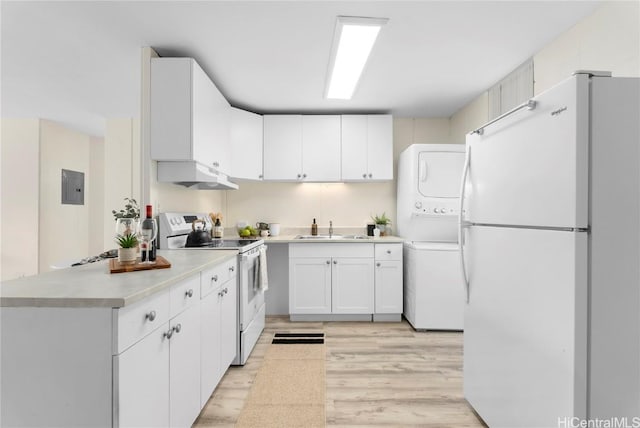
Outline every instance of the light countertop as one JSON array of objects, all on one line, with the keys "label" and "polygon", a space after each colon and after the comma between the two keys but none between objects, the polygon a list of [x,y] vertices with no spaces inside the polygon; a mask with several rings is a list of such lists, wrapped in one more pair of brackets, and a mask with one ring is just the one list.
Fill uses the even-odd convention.
[{"label": "light countertop", "polygon": [[182,250],[159,251],[158,254],[164,257],[172,264],[171,268],[113,274],[109,273],[109,264],[108,260],[48,272],[38,275],[7,281],[0,283],[0,307],[18,307],[22,306],[39,307],[122,307],[131,304],[201,271],[237,256],[237,250],[196,251]]},{"label": "light countertop", "polygon": [[372,243],[376,244],[395,243],[403,243],[405,240],[396,236],[370,237],[367,239],[295,239],[296,235],[290,234],[292,235],[281,235],[274,237],[269,237],[263,238],[266,244],[271,243]]}]

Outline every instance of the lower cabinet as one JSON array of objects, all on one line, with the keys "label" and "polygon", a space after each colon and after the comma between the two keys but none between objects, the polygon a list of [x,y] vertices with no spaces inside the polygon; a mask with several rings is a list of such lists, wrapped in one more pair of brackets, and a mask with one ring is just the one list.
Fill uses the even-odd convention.
[{"label": "lower cabinet", "polygon": [[375,314],[403,314],[403,263],[402,259],[403,249],[402,244],[398,243],[392,244],[375,244]]},{"label": "lower cabinet", "polygon": [[235,269],[230,269],[231,265],[227,264],[202,273],[201,285],[202,295],[200,317],[201,326],[200,375],[200,406],[204,407],[218,383],[236,356],[238,327],[237,320],[237,303],[238,289],[235,263],[235,259],[232,264]]},{"label": "lower cabinet", "polygon": [[369,258],[352,258],[340,257],[332,259],[332,313],[339,314],[371,314],[374,310],[374,291],[373,260]]},{"label": "lower cabinet", "polygon": [[[403,288],[402,243],[381,244],[375,243],[298,243],[289,245],[289,314],[294,315],[389,315],[393,315],[399,321],[403,306]],[[395,319],[386,317],[387,320]]]},{"label": "lower cabinet", "polygon": [[168,426],[170,410],[169,405],[170,378],[169,373],[169,360],[170,356],[169,343],[166,334],[169,329],[169,323],[167,322],[147,336],[120,354],[114,357],[114,366],[116,378],[114,394],[116,398],[114,404],[114,426],[127,427],[153,426],[157,427]]},{"label": "lower cabinet", "polygon": [[332,277],[331,260],[328,256],[318,258],[291,258],[289,262],[290,284],[290,291],[289,295],[290,303],[290,313],[295,314],[330,314],[332,311]]},{"label": "lower cabinet", "polygon": [[290,286],[289,303],[290,314],[372,314],[374,309],[373,244],[308,244],[290,244],[289,275]]},{"label": "lower cabinet", "polygon": [[200,382],[200,312],[201,306],[197,304],[186,310],[172,320],[169,327],[172,334],[169,340],[169,355],[170,427],[190,427],[199,414],[201,407],[199,386]]}]

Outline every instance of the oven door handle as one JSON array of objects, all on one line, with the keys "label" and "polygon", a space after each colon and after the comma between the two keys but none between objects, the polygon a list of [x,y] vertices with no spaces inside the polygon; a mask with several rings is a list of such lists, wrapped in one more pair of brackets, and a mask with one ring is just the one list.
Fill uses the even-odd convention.
[{"label": "oven door handle", "polygon": [[[246,254],[241,255],[242,261],[251,261],[259,257],[260,253],[259,250],[248,255]],[[264,245],[265,250],[267,250],[268,246]]]}]

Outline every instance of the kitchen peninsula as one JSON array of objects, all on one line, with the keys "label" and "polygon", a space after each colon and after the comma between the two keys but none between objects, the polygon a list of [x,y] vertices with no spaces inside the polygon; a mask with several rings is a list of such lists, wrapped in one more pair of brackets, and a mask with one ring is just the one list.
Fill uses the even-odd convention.
[{"label": "kitchen peninsula", "polygon": [[229,351],[235,352],[235,343],[224,343],[222,332],[234,328],[237,320],[218,316],[213,323],[199,309],[210,300],[221,315],[224,305],[236,308],[237,284],[236,274],[237,250],[212,251],[158,251],[173,264],[171,268],[110,275],[107,261],[99,262],[5,282],[0,285],[2,344],[1,419],[4,426],[187,426],[193,422],[231,362]]}]

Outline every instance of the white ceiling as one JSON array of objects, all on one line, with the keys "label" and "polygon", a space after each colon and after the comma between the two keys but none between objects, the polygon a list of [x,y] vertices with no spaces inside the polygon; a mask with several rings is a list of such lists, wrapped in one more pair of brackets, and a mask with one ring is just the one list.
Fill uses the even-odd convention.
[{"label": "white ceiling", "polygon": [[[232,105],[263,113],[286,112],[392,112],[395,116],[416,117],[448,117],[563,32],[592,12],[599,1],[351,1],[197,1],[17,2],[1,1],[2,73],[2,117],[39,117],[54,120],[95,135],[104,135],[104,118],[138,116],[140,85],[141,46],[151,46],[162,56],[190,56],[195,58],[214,81]],[[325,78],[335,21],[337,15],[380,17],[388,18],[354,97],[349,101],[323,99]]]}]

